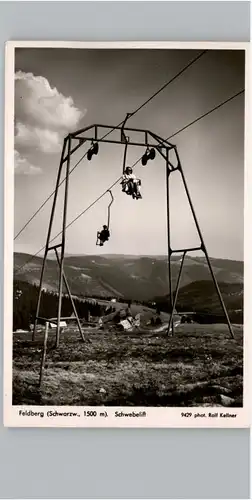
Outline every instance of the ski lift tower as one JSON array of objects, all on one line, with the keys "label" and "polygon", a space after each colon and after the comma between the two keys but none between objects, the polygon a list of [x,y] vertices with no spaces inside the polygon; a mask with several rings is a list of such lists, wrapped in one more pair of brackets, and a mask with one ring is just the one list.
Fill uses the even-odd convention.
[{"label": "ski lift tower", "polygon": [[[64,140],[57,177],[46,242],[41,272],[37,305],[33,334],[33,340],[35,339],[39,315],[46,262],[49,252],[54,250],[59,268],[58,299],[58,309],[56,335],[56,348],[59,344],[62,301],[62,288],[64,283],[69,296],[82,340],[86,340],[84,336],[64,269],[65,246],[66,240],[66,229],[69,187],[70,166],[72,154],[88,144],[87,159],[91,160],[93,155],[97,155],[100,143],[120,144],[124,145],[123,174],[126,166],[127,148],[131,146],[137,146],[145,149],[142,159],[142,165],[145,166],[149,160],[153,160],[157,153],[164,159],[166,174],[167,220],[167,248],[168,270],[168,289],[170,316],[167,334],[173,329],[173,318],[176,306],[181,276],[184,264],[185,257],[188,252],[200,250],[204,253],[211,277],[225,317],[231,337],[234,338],[232,327],[210,260],[186,181],[177,149],[175,145],[148,130],[135,128],[128,128],[124,125],[131,114],[128,114],[123,124],[118,126],[101,125],[95,124],[79,130],[68,135]],[[180,175],[200,241],[200,247],[176,249],[171,248],[169,192],[170,192],[169,179],[177,171]],[[65,175],[64,181],[65,185],[61,239],[60,243],[56,245],[51,245],[51,234],[59,188],[64,171]],[[177,253],[182,253],[181,263],[174,295],[172,288],[171,256]]]}]

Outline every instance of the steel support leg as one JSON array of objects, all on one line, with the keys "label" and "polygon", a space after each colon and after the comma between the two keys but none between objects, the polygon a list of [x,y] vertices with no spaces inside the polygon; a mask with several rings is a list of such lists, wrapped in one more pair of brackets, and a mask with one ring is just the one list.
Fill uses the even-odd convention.
[{"label": "steel support leg", "polygon": [[223,310],[227,323],[231,337],[234,338],[234,335],[232,327],[222,296],[216,279],[214,274],[210,260],[204,241],[199,225],[193,205],[187,185],[181,165],[179,165],[179,170],[181,174],[184,186],[190,206],[196,227],[201,241],[202,250],[204,253],[206,257],[207,262],[215,288],[220,301],[221,306]]},{"label": "steel support leg", "polygon": [[63,274],[64,261],[65,249],[65,243],[66,225],[68,198],[69,179],[70,163],[71,142],[71,138],[69,135],[67,139],[68,143],[68,151],[66,171],[65,186],[64,205],[63,212],[62,235],[61,257],[60,260],[59,287],[58,292],[59,296],[58,309],[57,325],[56,334],[56,347],[59,347],[60,329],[61,310],[62,306],[62,296]]},{"label": "steel support leg", "polygon": [[208,265],[212,278],[214,284],[219,298],[222,309],[226,318],[226,319],[231,337],[234,339],[234,334],[231,323],[229,317],[223,298],[218,284],[215,276],[213,270],[208,253],[205,247],[204,248],[204,252]]},{"label": "steel support leg", "polygon": [[[70,289],[65,275],[64,270],[63,271],[63,278],[65,286],[67,290],[68,295],[72,306],[75,317],[76,317],[77,323],[82,340],[84,341],[86,340],[83,332],[81,326],[80,322],[75,305]],[[56,258],[59,265],[60,267],[60,261],[57,249],[55,249]]]},{"label": "steel support leg", "polygon": [[64,260],[65,254],[66,232],[66,224],[67,212],[68,196],[69,178],[70,164],[71,142],[71,138],[69,135],[67,139],[68,143],[67,161],[66,172],[65,187],[64,206],[63,211],[62,234],[62,241],[60,261],[59,285],[59,295],[58,312],[58,316],[56,334],[56,347],[59,347],[60,328],[61,309],[62,305],[62,294],[63,276]]},{"label": "steel support leg", "polygon": [[43,280],[45,268],[47,256],[51,235],[52,226],[54,218],[57,198],[60,184],[60,180],[64,161],[64,157],[66,146],[66,140],[64,140],[60,163],[57,176],[56,185],[52,207],[49,224],[47,237],[45,249],[42,266],[39,287],[39,293],[38,298],[35,318],[34,325],[32,340],[34,341],[35,339],[37,327],[37,319],[39,315],[41,301]]},{"label": "steel support leg", "polygon": [[[171,172],[169,168],[169,153],[167,148],[166,150],[166,180],[167,194],[166,192],[167,198],[167,238],[168,246],[167,244],[168,250],[168,268],[169,290],[169,297],[170,315],[173,307],[172,286],[172,281],[171,260],[172,251],[171,253],[170,229],[170,207],[169,186],[169,180],[170,172]],[[174,329],[173,320],[172,321],[172,334],[174,333]],[[169,334],[169,329],[168,332]]]},{"label": "steel support leg", "polygon": [[[173,305],[169,321],[168,328],[168,336],[169,334],[172,323],[173,325],[173,318],[176,306],[179,289],[182,272],[183,268],[186,251],[184,251],[183,254],[180,268],[177,282],[175,294]],[[173,330],[172,333],[173,335]]]}]

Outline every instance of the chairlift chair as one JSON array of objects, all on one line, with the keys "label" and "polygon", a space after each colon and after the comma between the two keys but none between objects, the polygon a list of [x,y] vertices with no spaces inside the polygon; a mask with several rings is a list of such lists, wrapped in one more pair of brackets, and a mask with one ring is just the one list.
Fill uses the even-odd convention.
[{"label": "chairlift chair", "polygon": [[[135,182],[131,181],[132,180],[127,180],[123,178],[121,182],[122,187],[122,191],[126,194],[132,196],[133,199],[138,199],[142,198],[138,188],[141,186],[141,179],[135,179]],[[126,167],[127,149],[128,143],[128,138],[124,138],[126,139],[124,152],[123,167],[123,176],[127,174],[127,169],[131,168],[130,167]]]},{"label": "chairlift chair", "polygon": [[96,245],[101,246],[103,246],[105,242],[109,240],[110,234],[110,209],[112,204],[114,200],[114,198],[111,190],[108,190],[109,194],[110,192],[111,200],[108,206],[108,211],[107,224],[103,225],[103,229],[102,230],[97,232],[97,236]]}]

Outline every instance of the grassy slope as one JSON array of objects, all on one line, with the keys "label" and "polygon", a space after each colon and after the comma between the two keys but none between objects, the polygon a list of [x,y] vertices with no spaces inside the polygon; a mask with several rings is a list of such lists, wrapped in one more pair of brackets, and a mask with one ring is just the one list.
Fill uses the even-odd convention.
[{"label": "grassy slope", "polygon": [[228,395],[235,399],[234,406],[241,406],[242,397],[243,335],[241,327],[235,327],[236,339],[230,340],[226,325],[180,325],[172,338],[152,333],[134,335],[106,333],[90,333],[91,344],[80,343],[77,332],[69,331],[62,334],[59,350],[52,349],[52,339],[50,339],[43,385],[41,391],[37,386],[43,339],[42,332],[35,344],[31,344],[30,334],[14,334],[13,369],[13,404],[67,405],[162,406],[220,406],[220,394]]}]

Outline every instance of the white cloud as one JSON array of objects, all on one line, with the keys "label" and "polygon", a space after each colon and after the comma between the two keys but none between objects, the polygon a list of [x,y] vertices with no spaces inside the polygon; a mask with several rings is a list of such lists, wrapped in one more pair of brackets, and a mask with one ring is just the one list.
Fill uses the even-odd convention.
[{"label": "white cloud", "polygon": [[33,127],[20,122],[17,122],[15,127],[16,131],[15,140],[15,146],[18,150],[23,151],[27,151],[30,149],[40,151],[44,153],[56,153],[62,150],[62,142],[59,134],[55,131],[51,131],[47,129],[41,129],[37,127]]},{"label": "white cloud", "polygon": [[14,152],[14,162],[15,174],[33,175],[37,175],[42,173],[42,169],[39,167],[32,165],[26,158],[22,157],[20,153],[16,150]]},{"label": "white cloud", "polygon": [[84,115],[86,111],[81,111],[75,106],[71,96],[67,97],[60,93],[57,89],[52,87],[46,78],[29,73],[18,71],[15,75],[15,143],[16,148],[23,152],[34,149],[46,153],[55,153],[61,150],[64,136],[76,129],[77,125]]}]

